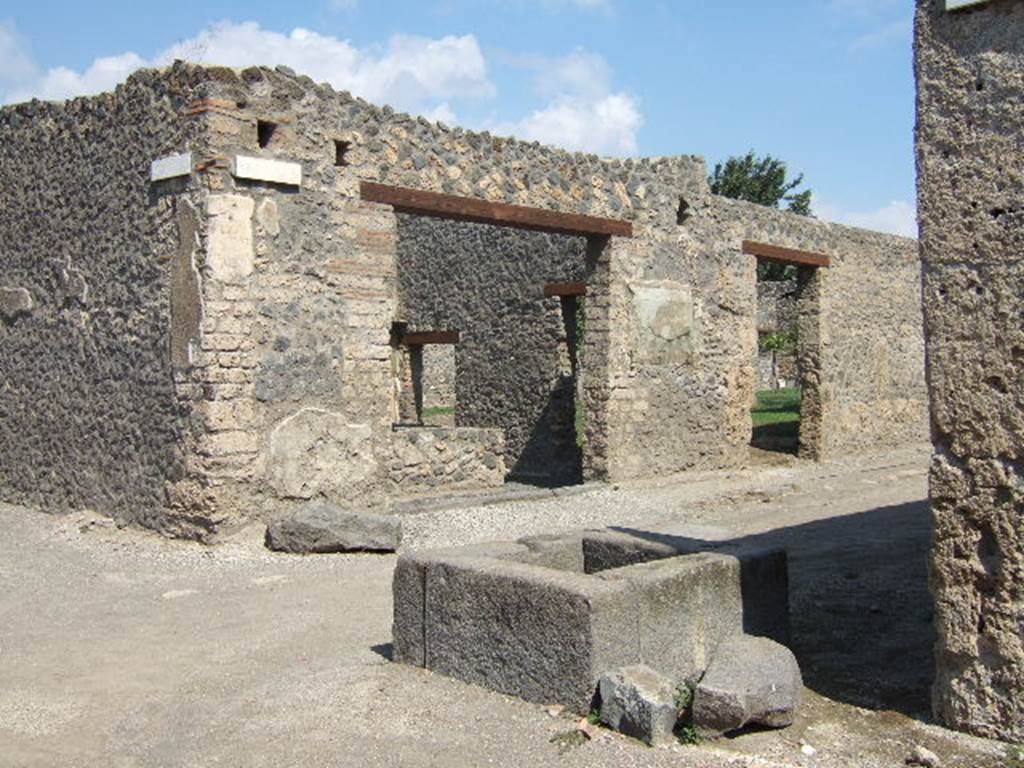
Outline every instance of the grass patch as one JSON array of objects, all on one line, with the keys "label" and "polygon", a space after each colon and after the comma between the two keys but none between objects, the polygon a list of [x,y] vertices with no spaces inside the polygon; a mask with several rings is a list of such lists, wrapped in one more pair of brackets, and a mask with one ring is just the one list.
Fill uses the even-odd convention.
[{"label": "grass patch", "polygon": [[751,413],[754,430],[752,444],[770,450],[791,450],[796,448],[799,438],[801,391],[797,388],[782,388],[756,392],[756,403]]},{"label": "grass patch", "polygon": [[770,424],[778,424],[792,421],[799,422],[800,418],[801,393],[798,388],[780,388],[782,389],[763,390],[756,393],[756,403],[752,411],[753,423],[755,427]]}]

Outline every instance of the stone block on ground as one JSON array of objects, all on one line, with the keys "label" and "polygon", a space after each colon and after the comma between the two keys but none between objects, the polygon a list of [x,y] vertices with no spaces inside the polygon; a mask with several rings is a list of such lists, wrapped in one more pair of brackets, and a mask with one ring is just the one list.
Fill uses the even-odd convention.
[{"label": "stone block on ground", "polygon": [[355,552],[394,552],[401,542],[401,522],[397,518],[366,513],[353,512],[325,503],[312,503],[287,516],[274,521],[268,525],[265,542],[268,548],[277,551],[301,554]]},{"label": "stone block on ground", "polygon": [[696,681],[705,670],[720,642],[726,638],[743,632],[743,616],[740,583],[740,564],[735,558],[712,553],[699,553],[641,563],[602,572],[596,578],[613,583],[626,583],[637,610],[641,662],[676,681]]},{"label": "stone block on ground", "polygon": [[677,716],[673,682],[645,665],[634,665],[604,674],[599,681],[602,723],[610,728],[643,741],[653,746],[672,742]]},{"label": "stone block on ground", "polygon": [[702,733],[720,735],[751,725],[779,728],[791,725],[802,698],[802,678],[796,659],[788,648],[766,638],[738,635],[721,642],[695,693],[693,704],[693,723]]},{"label": "stone block on ground", "polygon": [[635,608],[626,584],[614,585],[567,572],[487,558],[465,558],[431,564],[426,571],[425,636],[427,666],[436,672],[538,703],[561,703],[580,713],[588,712],[601,671],[638,661]]}]

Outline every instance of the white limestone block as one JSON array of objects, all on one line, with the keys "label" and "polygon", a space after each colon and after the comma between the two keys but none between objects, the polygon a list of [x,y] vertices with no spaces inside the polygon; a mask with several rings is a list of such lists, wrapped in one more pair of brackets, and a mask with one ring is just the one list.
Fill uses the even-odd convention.
[{"label": "white limestone block", "polygon": [[301,186],[302,176],[302,166],[298,163],[238,155],[234,157],[233,173],[236,178],[246,179],[293,186]]},{"label": "white limestone block", "polygon": [[192,155],[189,151],[156,159],[151,164],[150,177],[153,182],[190,175],[192,171]]}]

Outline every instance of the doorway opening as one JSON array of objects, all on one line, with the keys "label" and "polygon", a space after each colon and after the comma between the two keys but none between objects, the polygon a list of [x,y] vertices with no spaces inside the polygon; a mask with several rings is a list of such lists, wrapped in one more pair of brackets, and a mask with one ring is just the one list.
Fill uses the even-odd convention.
[{"label": "doorway opening", "polygon": [[757,347],[755,399],[751,409],[751,445],[755,450],[794,455],[814,460],[821,460],[823,448],[821,384],[822,380],[820,344],[820,292],[821,268],[829,265],[828,256],[746,241],[743,252],[756,256],[757,303],[756,312]]}]

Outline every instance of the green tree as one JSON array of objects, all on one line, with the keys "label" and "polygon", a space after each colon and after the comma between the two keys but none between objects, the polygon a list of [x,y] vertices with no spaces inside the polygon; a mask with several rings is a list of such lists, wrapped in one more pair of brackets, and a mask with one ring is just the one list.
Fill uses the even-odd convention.
[{"label": "green tree", "polygon": [[811,215],[811,190],[795,192],[796,188],[803,184],[803,174],[798,174],[796,178],[787,181],[787,167],[785,162],[769,155],[759,157],[752,149],[744,157],[731,156],[723,163],[717,163],[709,180],[711,191],[715,194],[777,208],[784,202],[788,203],[788,210],[803,215]]},{"label": "green tree", "polygon": [[[801,215],[811,216],[811,189],[795,192],[796,188],[803,184],[803,174],[799,174],[793,179],[787,180],[787,167],[785,162],[769,155],[759,157],[752,149],[744,157],[731,156],[723,163],[717,163],[709,180],[712,193],[726,197],[743,200],[779,209],[783,202],[788,203],[787,210]],[[759,280],[777,280],[790,279],[796,275],[796,267],[759,261],[757,274]]]}]

